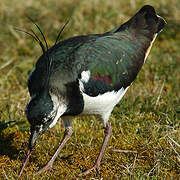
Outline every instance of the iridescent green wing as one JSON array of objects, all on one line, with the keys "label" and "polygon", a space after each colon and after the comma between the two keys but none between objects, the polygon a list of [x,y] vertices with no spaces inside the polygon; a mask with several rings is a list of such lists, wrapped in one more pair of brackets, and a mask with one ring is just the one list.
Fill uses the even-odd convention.
[{"label": "iridescent green wing", "polygon": [[94,42],[89,42],[80,47],[76,53],[76,59],[79,59],[79,64],[86,64],[85,68],[91,72],[91,77],[97,80],[99,80],[105,83],[109,83],[112,86],[117,88],[126,87],[130,85],[132,81],[136,78],[136,76],[140,69],[144,61],[145,51],[142,47],[142,43],[136,40],[133,40],[130,35],[126,34],[124,32],[120,34],[113,34],[109,33],[109,34],[102,37],[97,38]]}]

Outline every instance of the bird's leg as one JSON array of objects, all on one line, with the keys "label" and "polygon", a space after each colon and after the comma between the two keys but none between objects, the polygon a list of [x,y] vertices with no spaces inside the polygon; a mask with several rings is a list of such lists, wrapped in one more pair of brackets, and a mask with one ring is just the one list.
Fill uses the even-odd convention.
[{"label": "bird's leg", "polygon": [[48,170],[52,168],[53,163],[58,155],[59,153],[62,149],[66,143],[70,138],[71,137],[73,130],[72,132],[72,127],[67,127],[65,131],[64,136],[58,148],[55,153],[51,159],[47,164],[47,165],[42,168],[37,172],[34,174],[36,175],[43,172]]},{"label": "bird's leg", "polygon": [[101,150],[95,164],[92,168],[87,170],[84,172],[78,175],[80,176],[85,175],[89,173],[90,173],[95,170],[95,171],[99,172],[99,168],[101,160],[103,156],[103,154],[104,152],[109,139],[112,131],[112,128],[109,122],[107,122],[104,133],[105,134]]}]

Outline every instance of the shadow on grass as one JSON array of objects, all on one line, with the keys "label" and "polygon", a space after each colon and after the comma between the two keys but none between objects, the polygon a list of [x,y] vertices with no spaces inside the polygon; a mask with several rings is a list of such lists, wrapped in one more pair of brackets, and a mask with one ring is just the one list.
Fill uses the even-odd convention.
[{"label": "shadow on grass", "polygon": [[16,133],[11,133],[7,135],[5,134],[4,134],[3,130],[7,128],[9,125],[13,123],[14,124],[10,126],[14,126],[15,125],[15,121],[11,121],[7,122],[0,122],[0,155],[5,155],[9,157],[11,159],[17,159],[15,158],[19,151],[11,144],[13,144],[14,134]]}]

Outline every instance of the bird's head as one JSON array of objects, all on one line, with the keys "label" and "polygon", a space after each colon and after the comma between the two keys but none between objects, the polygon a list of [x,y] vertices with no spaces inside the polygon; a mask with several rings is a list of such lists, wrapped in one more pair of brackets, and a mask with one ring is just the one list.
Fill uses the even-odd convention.
[{"label": "bird's head", "polygon": [[29,145],[28,149],[29,149],[25,160],[19,174],[19,178],[20,177],[25,167],[26,163],[27,163],[32,152],[34,148],[36,140],[44,133],[50,128],[54,126],[59,118],[66,110],[67,109],[65,104],[63,103],[60,105],[59,106],[58,99],[55,95],[51,94],[51,96],[46,90],[45,92],[41,92],[35,96],[32,95],[31,98],[30,102],[27,104],[26,108],[26,112],[27,118],[31,126],[31,134],[29,140]]},{"label": "bird's head", "polygon": [[26,112],[27,118],[31,126],[31,135],[29,141],[29,149],[32,150],[34,146],[37,139],[50,128],[54,125],[54,121],[56,117],[58,109],[58,105],[54,102],[53,101],[51,97],[48,93],[40,93],[34,97],[33,96],[28,104],[27,104],[26,108]]}]

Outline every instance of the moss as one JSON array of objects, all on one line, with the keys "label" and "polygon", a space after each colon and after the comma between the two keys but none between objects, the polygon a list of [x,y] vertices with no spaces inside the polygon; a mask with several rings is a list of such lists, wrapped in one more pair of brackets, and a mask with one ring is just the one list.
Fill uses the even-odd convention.
[{"label": "moss", "polygon": [[[167,20],[168,24],[163,32],[159,35],[145,64],[136,81],[128,91],[124,98],[114,110],[111,118],[111,122],[113,129],[113,133],[102,161],[100,174],[92,173],[82,178],[89,179],[93,178],[100,179],[145,179],[178,178],[180,174],[180,153],[179,146],[180,142],[179,109],[180,106],[179,101],[180,95],[179,91],[180,73],[180,57],[179,53],[180,49],[179,31],[180,17],[179,5],[178,0],[171,0],[167,1],[159,0],[157,4],[153,1],[149,0],[145,3],[154,5],[159,15],[161,15]],[[114,0],[108,1],[102,0],[98,1],[94,0],[85,1],[79,0],[71,0],[33,1],[14,0],[8,1],[2,0],[0,3],[0,10],[1,14],[0,19],[1,24],[0,29],[1,34],[0,37],[0,105],[0,179],[17,179],[20,168],[27,152],[27,143],[29,136],[29,126],[24,113],[25,106],[29,99],[27,88],[27,78],[41,52],[37,44],[31,39],[23,34],[15,31],[12,27],[17,27],[28,30],[32,28],[36,31],[24,14],[27,14],[38,22],[48,38],[48,43],[52,45],[56,38],[59,29],[66,21],[70,16],[70,22],[60,38],[63,39],[76,35],[92,33],[101,33],[116,27],[134,14],[144,3],[144,1],[120,1]],[[59,155],[57,159],[54,163],[53,170],[44,173],[35,177],[33,173],[46,164],[55,151],[63,135],[64,130],[61,121],[53,128],[40,138],[21,179],[76,179],[78,174],[87,169],[93,166],[99,152],[103,138],[103,133],[102,124],[97,121],[97,117],[87,117],[77,118],[73,120],[73,125],[74,131],[73,136]],[[8,124],[11,120],[16,122]]]}]

